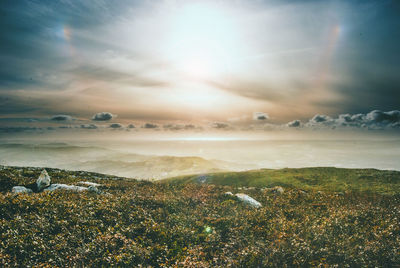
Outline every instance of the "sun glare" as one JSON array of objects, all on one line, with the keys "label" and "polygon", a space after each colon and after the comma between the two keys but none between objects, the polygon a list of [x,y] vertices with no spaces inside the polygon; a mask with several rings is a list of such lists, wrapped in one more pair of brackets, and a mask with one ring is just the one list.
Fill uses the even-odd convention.
[{"label": "sun glare", "polygon": [[208,78],[228,71],[230,61],[237,56],[239,50],[238,33],[238,27],[235,27],[232,15],[220,7],[209,4],[191,4],[178,9],[171,18],[170,34],[168,36],[168,40],[165,53],[167,58],[174,64],[178,71],[191,78]]}]

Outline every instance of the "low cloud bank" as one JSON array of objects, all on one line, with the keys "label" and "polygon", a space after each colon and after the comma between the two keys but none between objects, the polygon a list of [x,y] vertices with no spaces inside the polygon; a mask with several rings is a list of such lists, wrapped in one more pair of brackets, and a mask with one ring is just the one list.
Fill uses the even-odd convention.
[{"label": "low cloud bank", "polygon": [[400,128],[400,110],[395,110],[386,112],[378,110],[374,110],[366,114],[341,114],[336,118],[332,118],[328,116],[324,115],[316,115],[305,124],[305,126],[310,127],[329,127],[333,128],[340,127],[353,127],[360,128],[377,129],[396,128]]},{"label": "low cloud bank", "polygon": [[61,115],[55,115],[51,117],[51,120],[56,121],[71,121],[72,119],[72,117],[68,115],[64,115],[60,114]]}]

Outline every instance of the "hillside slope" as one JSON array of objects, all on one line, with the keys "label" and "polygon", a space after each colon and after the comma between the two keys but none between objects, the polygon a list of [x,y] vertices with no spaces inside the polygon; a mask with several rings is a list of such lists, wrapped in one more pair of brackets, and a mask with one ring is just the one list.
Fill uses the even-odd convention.
[{"label": "hillside slope", "polygon": [[341,195],[327,192],[319,193],[312,191],[308,193],[286,187],[284,193],[278,194],[257,189],[243,189],[239,190],[255,199],[263,206],[256,209],[249,207],[233,196],[225,194],[225,191],[238,192],[238,187],[191,183],[185,184],[153,183],[87,172],[47,169],[53,183],[76,184],[80,181],[98,182],[103,193],[59,191],[27,194],[10,194],[11,187],[17,185],[27,185],[35,181],[41,172],[40,168],[0,167],[0,267],[140,267],[294,267],[397,267],[400,263],[400,227],[397,222],[400,217],[400,195],[383,195],[371,192],[367,193],[348,192]]},{"label": "hillside slope", "polygon": [[315,168],[296,168],[274,169],[265,169],[237,172],[226,172],[175,177],[163,180],[163,182],[182,184],[191,183],[202,183],[240,187],[267,187],[280,186],[292,188],[297,188],[305,190],[344,191],[366,191],[391,194],[400,193],[400,171],[393,171],[370,169],[349,169],[329,167],[317,167]]}]

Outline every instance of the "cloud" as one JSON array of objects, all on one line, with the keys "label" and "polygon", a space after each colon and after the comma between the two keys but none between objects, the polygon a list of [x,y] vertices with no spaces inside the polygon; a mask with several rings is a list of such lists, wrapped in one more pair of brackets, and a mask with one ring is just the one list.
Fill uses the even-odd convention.
[{"label": "cloud", "polygon": [[114,117],[116,116],[108,112],[99,112],[101,113],[96,113],[92,118],[92,120],[97,121],[106,121],[110,120]]},{"label": "cloud", "polygon": [[195,125],[191,124],[165,124],[167,125],[163,125],[163,128],[167,130],[193,130],[197,128]]},{"label": "cloud", "polygon": [[255,112],[253,115],[253,119],[256,120],[265,120],[269,119],[269,115],[267,113],[259,112]]},{"label": "cloud", "polygon": [[0,127],[0,133],[14,133],[27,132],[31,132],[35,131],[42,130],[42,128],[34,127],[28,127],[22,126],[20,127]]},{"label": "cloud", "polygon": [[146,124],[142,126],[142,128],[151,129],[159,128],[158,127],[158,125],[150,123],[146,123]]},{"label": "cloud", "polygon": [[287,125],[289,127],[294,127],[294,128],[302,126],[301,125],[301,121],[299,120],[293,120],[295,121],[288,122]]},{"label": "cloud", "polygon": [[387,112],[383,112],[379,110],[374,110],[367,114],[366,117],[367,120],[373,123],[396,123],[400,122],[400,111],[398,110],[391,111]]},{"label": "cloud", "polygon": [[96,129],[98,128],[97,125],[93,124],[84,124],[80,125],[80,128],[85,129]]},{"label": "cloud", "polygon": [[212,128],[219,129],[227,129],[231,128],[229,124],[224,123],[220,122],[214,122],[211,126]]},{"label": "cloud", "polygon": [[51,117],[51,120],[56,121],[71,121],[72,119],[72,117],[68,115],[64,115],[60,114],[61,115],[55,115]]},{"label": "cloud", "polygon": [[386,112],[378,110],[374,110],[366,114],[359,113],[357,114],[341,114],[336,118],[332,118],[326,115],[321,115],[317,114],[311,119],[307,122],[306,126],[313,127],[324,127],[328,126],[333,127],[347,127],[364,128],[375,129],[398,128],[400,125],[400,110],[395,110]]},{"label": "cloud", "polygon": [[121,124],[117,123],[112,123],[114,124],[110,124],[109,127],[109,128],[118,129],[123,127]]}]

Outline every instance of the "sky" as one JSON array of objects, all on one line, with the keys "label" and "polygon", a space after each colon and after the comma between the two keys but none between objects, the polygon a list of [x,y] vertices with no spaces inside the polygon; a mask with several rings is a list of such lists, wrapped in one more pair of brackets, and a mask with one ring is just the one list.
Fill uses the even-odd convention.
[{"label": "sky", "polygon": [[400,131],[400,3],[396,1],[309,1],[253,1],[249,0],[187,1],[160,0],[150,1],[107,1],[3,0],[0,5],[0,132],[4,135],[53,131],[193,131],[197,132],[218,131],[255,131],[317,129],[336,131],[340,129],[375,130],[393,132]]}]

